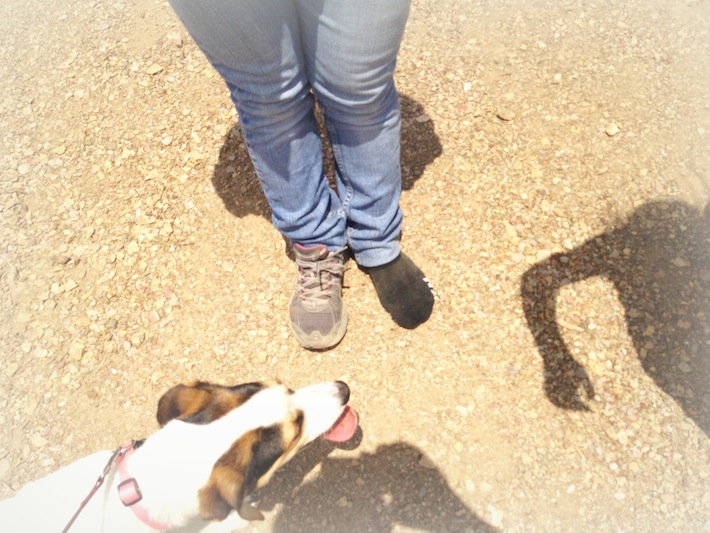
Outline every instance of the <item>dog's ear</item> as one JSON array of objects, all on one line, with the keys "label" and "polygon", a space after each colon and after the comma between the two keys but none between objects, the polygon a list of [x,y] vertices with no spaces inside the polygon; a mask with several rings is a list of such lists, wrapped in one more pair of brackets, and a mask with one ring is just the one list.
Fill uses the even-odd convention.
[{"label": "dog's ear", "polygon": [[302,419],[297,419],[291,424],[272,426],[253,430],[240,437],[227,452],[216,463],[207,483],[199,492],[199,504],[201,517],[206,520],[223,520],[233,508],[244,520],[263,520],[263,514],[246,500],[247,496],[265,483],[278,466],[288,458],[294,443],[300,434],[302,423]]},{"label": "dog's ear", "polygon": [[177,418],[187,413],[194,412],[200,408],[207,400],[208,393],[201,386],[202,382],[192,382],[174,386],[161,396],[158,403],[157,414],[158,423],[162,426],[172,419]]},{"label": "dog's ear", "polygon": [[158,403],[157,416],[158,423],[162,426],[171,420],[177,418],[184,421],[197,424],[206,424],[217,419],[245,402],[257,392],[265,388],[267,384],[255,382],[229,387],[196,381],[184,384],[176,385],[163,394]]}]

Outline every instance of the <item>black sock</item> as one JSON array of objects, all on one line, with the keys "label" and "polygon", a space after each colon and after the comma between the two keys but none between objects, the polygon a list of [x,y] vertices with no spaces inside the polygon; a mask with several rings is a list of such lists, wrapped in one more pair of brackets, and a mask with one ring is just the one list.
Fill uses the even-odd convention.
[{"label": "black sock", "polygon": [[395,260],[385,265],[365,269],[370,276],[377,292],[381,304],[391,315],[394,320],[399,326],[409,329],[413,329],[428,319],[433,309],[434,297],[430,286],[423,273],[403,252]]}]

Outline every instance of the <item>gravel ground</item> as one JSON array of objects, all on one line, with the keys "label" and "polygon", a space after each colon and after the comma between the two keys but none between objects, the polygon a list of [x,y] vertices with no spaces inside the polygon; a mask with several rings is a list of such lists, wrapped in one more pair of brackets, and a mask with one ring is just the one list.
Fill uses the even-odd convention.
[{"label": "gravel ground", "polygon": [[0,445],[0,497],[76,458],[153,432],[157,398],[174,383],[195,378],[229,384],[277,376],[293,387],[328,379],[346,379],[361,417],[360,438],[346,447],[313,446],[282,469],[260,495],[266,522],[250,525],[248,531],[437,531],[710,531],[710,212],[710,4],[707,0],[558,2],[415,0],[396,75],[403,105],[404,247],[436,285],[437,301],[431,321],[411,332],[397,328],[379,305],[369,279],[352,264],[345,278],[351,325],[339,347],[319,354],[305,351],[291,338],[285,312],[294,272],[252,173],[226,90],[164,2],[141,0],[73,2],[12,1],[0,4]]}]

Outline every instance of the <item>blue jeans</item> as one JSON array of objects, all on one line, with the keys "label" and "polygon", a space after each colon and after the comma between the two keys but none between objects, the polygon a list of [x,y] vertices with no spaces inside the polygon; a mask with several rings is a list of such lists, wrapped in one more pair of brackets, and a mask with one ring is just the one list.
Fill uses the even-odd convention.
[{"label": "blue jeans", "polygon": [[[402,215],[399,204],[401,186],[400,165],[400,109],[392,74],[408,15],[410,0],[170,0],[172,7],[213,66],[225,80],[238,113],[245,143],[272,211],[272,223],[289,241],[306,245],[323,244],[333,251],[349,245],[359,265],[370,268],[387,263],[398,257]],[[322,147],[314,111],[316,99],[323,113],[335,161],[337,194],[329,187],[324,174]]]}]

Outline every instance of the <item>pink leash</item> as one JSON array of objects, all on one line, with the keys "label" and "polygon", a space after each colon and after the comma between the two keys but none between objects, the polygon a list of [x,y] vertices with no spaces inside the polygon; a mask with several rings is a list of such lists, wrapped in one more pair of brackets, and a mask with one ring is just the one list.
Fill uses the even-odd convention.
[{"label": "pink leash", "polygon": [[94,486],[62,531],[62,533],[67,533],[75,521],[78,516],[101,486],[109,473],[113,465],[121,462],[125,453],[130,450],[135,449],[136,445],[136,441],[132,440],[127,443],[119,447],[113,452],[102,473],[98,478]]},{"label": "pink leash", "polygon": [[143,498],[137,481],[130,475],[124,462],[143,442],[132,440],[118,448],[113,452],[102,473],[98,478],[94,486],[62,531],[62,533],[67,533],[78,516],[101,486],[114,465],[118,467],[119,484],[117,488],[119,497],[124,505],[132,510],[137,518],[153,529],[161,531],[168,529],[168,525],[157,521],[151,518],[148,509],[138,504]]}]

